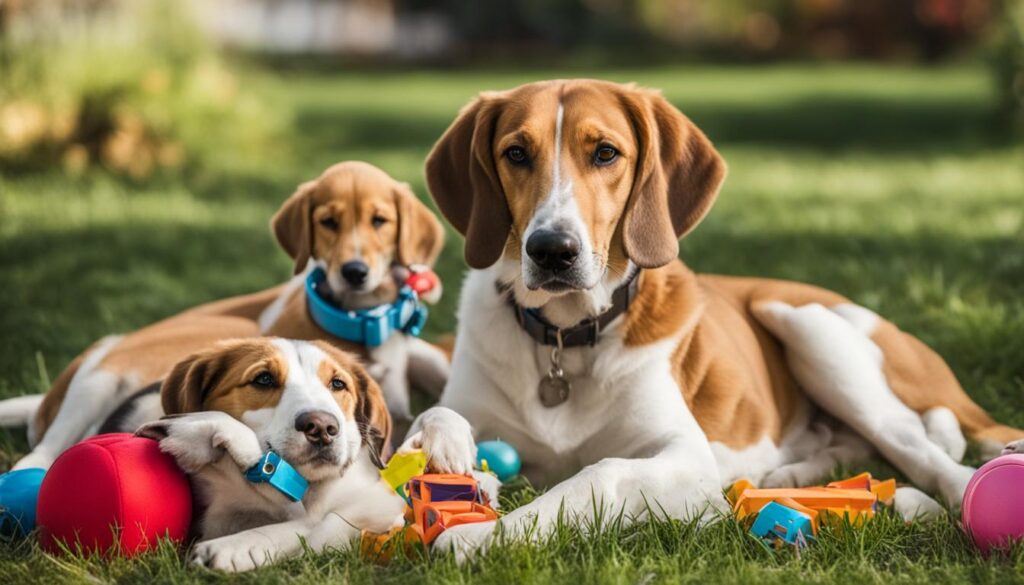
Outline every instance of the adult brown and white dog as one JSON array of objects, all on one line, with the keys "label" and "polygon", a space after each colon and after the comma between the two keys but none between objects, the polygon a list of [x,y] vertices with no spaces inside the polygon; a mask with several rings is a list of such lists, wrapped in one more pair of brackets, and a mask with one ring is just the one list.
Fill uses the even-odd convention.
[{"label": "adult brown and white dog", "polygon": [[[943,360],[919,341],[868,310],[833,292],[795,282],[693,274],[678,258],[678,239],[694,228],[712,206],[727,169],[708,137],[657,92],[599,80],[533,82],[509,91],[484,93],[463,109],[432,151],[425,166],[429,187],[442,213],[466,239],[465,256],[471,268],[461,295],[451,376],[440,402],[468,418],[478,438],[500,437],[518,447],[527,477],[551,490],[499,520],[508,532],[538,523],[541,535],[564,513],[589,518],[601,502],[638,519],[651,508],[682,519],[723,504],[721,489],[741,476],[766,486],[796,486],[814,482],[840,462],[854,464],[876,450],[919,487],[958,503],[973,469],[959,464],[966,444],[962,431],[992,452],[1024,432],[996,424],[962,389]],[[437,543],[466,553],[488,543],[494,526],[474,525],[448,530]],[[909,516],[938,506],[915,488],[901,488],[895,505]]]},{"label": "adult brown and white dog", "polygon": [[[261,337],[220,342],[176,364],[162,384],[161,395],[168,417],[142,425],[137,433],[159,440],[161,449],[172,455],[193,480],[193,489],[200,509],[195,532],[199,541],[191,549],[191,563],[221,570],[240,571],[302,553],[304,544],[314,551],[347,547],[364,529],[380,533],[402,524],[405,502],[378,475],[379,455],[391,430],[390,417],[380,388],[353,356],[321,341],[308,342]],[[429,423],[419,437],[433,467],[446,472],[468,473],[472,466],[473,444],[468,424],[449,411],[440,415],[448,421],[442,429]],[[243,473],[258,463],[269,450],[278,454],[309,482],[302,501],[293,501],[267,483],[251,483]]]},{"label": "adult brown and white dog", "polygon": [[[48,467],[57,455],[77,441],[96,432],[129,429],[160,416],[158,384],[179,361],[221,339],[269,335],[294,339],[323,340],[364,357],[381,383],[390,411],[397,420],[410,419],[408,379],[415,379],[425,390],[439,392],[447,376],[448,362],[443,351],[415,337],[398,332],[374,350],[335,337],[317,325],[309,315],[304,283],[307,272],[318,266],[326,272],[327,291],[339,306],[352,310],[394,301],[399,286],[392,275],[393,266],[433,265],[443,245],[444,232],[440,223],[408,187],[370,164],[351,161],[332,165],[319,178],[302,184],[275,215],[270,225],[280,245],[294,259],[296,276],[287,283],[268,290],[205,304],[125,335],[105,337],[70,363],[54,382],[46,396],[26,396],[0,402],[0,425],[28,424],[32,452],[16,463],[15,468]],[[104,428],[103,423],[117,409],[119,417]]]}]

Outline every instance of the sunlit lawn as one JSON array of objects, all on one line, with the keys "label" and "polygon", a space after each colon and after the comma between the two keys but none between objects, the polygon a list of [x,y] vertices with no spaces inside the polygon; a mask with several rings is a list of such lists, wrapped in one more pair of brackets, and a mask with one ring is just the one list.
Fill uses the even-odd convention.
[{"label": "sunlit lawn", "polygon": [[[476,92],[549,77],[594,76],[658,87],[715,140],[731,171],[717,205],[701,228],[685,240],[681,257],[697,270],[799,279],[837,289],[928,341],[948,359],[969,393],[1004,422],[1024,426],[1024,149],[995,138],[989,81],[982,68],[927,69],[789,66],[764,68],[674,68],[585,71],[330,73],[289,72],[258,76],[248,87],[292,112],[292,128],[266,160],[242,161],[177,178],[132,185],[98,173],[71,180],[59,172],[2,177],[0,192],[0,396],[42,391],[70,358],[104,333],[128,330],[201,302],[269,286],[288,277],[289,262],[270,237],[267,219],[295,185],[338,160],[363,159],[380,166],[425,195],[421,160],[458,110]],[[728,521],[704,531],[668,522],[650,522],[633,531],[611,527],[595,537],[561,533],[546,547],[499,546],[486,557],[461,568],[444,558],[380,568],[339,553],[309,557],[255,573],[248,579],[373,582],[624,582],[676,581],[785,582],[1024,581],[1024,557],[984,562],[972,552],[951,521],[909,527],[888,517],[865,530],[844,537],[826,536],[799,558],[765,551]],[[0,581],[13,583],[31,579],[116,580],[156,582],[213,579],[213,573],[185,570],[170,549],[135,562],[56,561],[23,546],[0,546]],[[432,314],[428,335],[453,330],[453,307],[462,273],[461,240],[453,235],[438,268],[446,283],[446,299]],[[10,460],[26,448],[20,432],[3,434],[2,457]]]}]

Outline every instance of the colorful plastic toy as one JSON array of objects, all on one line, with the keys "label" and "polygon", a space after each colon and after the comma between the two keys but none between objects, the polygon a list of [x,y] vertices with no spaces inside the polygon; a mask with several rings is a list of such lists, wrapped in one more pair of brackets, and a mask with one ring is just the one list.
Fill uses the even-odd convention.
[{"label": "colorful plastic toy", "polygon": [[416,548],[429,546],[444,530],[459,525],[494,520],[498,517],[496,511],[487,505],[476,481],[471,477],[449,474],[423,474],[411,478],[405,486],[411,506],[406,511],[406,525],[384,534],[363,532],[360,548],[364,558],[386,563],[397,550],[411,551]]},{"label": "colorful plastic toy", "polygon": [[759,511],[751,529],[752,533],[763,540],[766,544],[773,545],[789,544],[802,548],[806,547],[809,540],[813,539],[814,531],[812,517],[793,508],[774,502],[769,502]]},{"label": "colorful plastic toy", "polygon": [[408,493],[412,503],[412,528],[422,534],[422,541],[428,545],[444,530],[458,525],[496,520],[497,513],[485,503],[483,495],[474,479],[466,476],[450,474],[425,474],[413,478],[408,485]]},{"label": "colorful plastic toy", "polygon": [[418,265],[410,266],[410,274],[404,283],[408,286],[420,297],[430,297],[429,293],[440,285],[440,280],[437,274],[427,267]]},{"label": "colorful plastic toy", "polygon": [[492,472],[502,481],[506,481],[519,473],[521,468],[521,461],[517,452],[510,444],[500,440],[482,441],[477,444],[477,469]]},{"label": "colorful plastic toy", "polygon": [[962,503],[962,518],[964,529],[976,545],[985,555],[1008,546],[1012,541],[1024,539],[1024,501],[1021,497],[1021,492],[1024,487],[1024,454],[1009,454],[993,459],[978,469],[967,486]]},{"label": "colorful plastic toy", "polygon": [[35,528],[37,500],[41,484],[46,473],[44,469],[31,468],[13,471],[0,475],[0,536],[9,537],[25,536]]},{"label": "colorful plastic toy", "polygon": [[383,480],[409,503],[409,498],[404,491],[404,487],[411,478],[421,474],[425,471],[427,463],[427,456],[421,449],[402,453],[397,453],[391,457],[386,467],[380,473]]},{"label": "colorful plastic toy", "polygon": [[[752,520],[752,532],[760,538],[780,544],[801,544],[792,533],[793,526],[798,525],[803,532],[804,545],[808,538],[816,534],[822,521],[838,525],[847,522],[858,527],[874,516],[879,502],[888,503],[895,495],[895,481],[891,479],[883,481],[874,480],[867,472],[854,477],[830,483],[825,486],[789,489],[758,489],[745,479],[734,483],[726,494],[732,504],[738,520]],[[809,531],[804,529],[803,518],[806,518]],[[769,511],[769,517],[762,520],[762,513]]]},{"label": "colorful plastic toy", "polygon": [[37,521],[41,546],[50,553],[59,553],[66,547],[71,551],[132,556],[155,547],[159,539],[166,537],[179,544],[186,538],[192,518],[192,502],[188,478],[178,467],[172,457],[161,452],[156,441],[123,433],[96,436],[76,444],[59,456],[43,479],[38,498]]}]

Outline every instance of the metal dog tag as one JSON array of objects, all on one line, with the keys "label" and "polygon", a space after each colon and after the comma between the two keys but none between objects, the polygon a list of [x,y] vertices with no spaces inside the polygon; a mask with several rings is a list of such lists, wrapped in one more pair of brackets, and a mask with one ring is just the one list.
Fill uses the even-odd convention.
[{"label": "metal dog tag", "polygon": [[561,330],[557,330],[557,345],[552,351],[551,358],[551,365],[546,376],[540,380],[538,387],[539,398],[544,407],[551,408],[567,402],[571,389],[571,383],[565,377],[560,364],[562,346]]},{"label": "metal dog tag", "polygon": [[549,372],[540,382],[538,386],[540,401],[544,407],[551,408],[559,405],[567,401],[571,388],[571,383],[565,378],[560,373],[556,375]]}]

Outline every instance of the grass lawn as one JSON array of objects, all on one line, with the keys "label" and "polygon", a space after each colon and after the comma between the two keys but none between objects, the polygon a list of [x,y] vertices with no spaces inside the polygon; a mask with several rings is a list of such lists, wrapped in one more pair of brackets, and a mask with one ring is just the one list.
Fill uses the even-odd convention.
[{"label": "grass lawn", "polygon": [[[74,355],[105,333],[129,330],[201,302],[270,286],[289,276],[289,262],[270,237],[267,219],[297,183],[342,159],[364,159],[409,182],[425,197],[421,160],[461,106],[476,92],[554,76],[593,76],[659,87],[715,141],[731,168],[717,205],[701,227],[683,242],[681,257],[697,270],[798,279],[836,289],[921,337],[946,357],[972,396],[1003,422],[1024,427],[1024,149],[993,138],[992,91],[983,68],[928,69],[853,67],[669,68],[580,71],[444,72],[357,74],[294,72],[255,76],[248,88],[292,112],[290,132],[264,161],[239,160],[183,178],[131,184],[97,173],[71,179],[58,172],[0,178],[0,397],[42,391]],[[906,526],[887,515],[863,529],[842,536],[827,534],[801,556],[764,550],[730,521],[706,528],[655,520],[627,530],[610,521],[586,537],[567,527],[542,547],[501,546],[461,568],[445,557],[378,567],[341,552],[305,557],[240,577],[240,581],[450,583],[814,582],[1024,582],[1024,550],[1007,559],[984,561],[972,551],[952,520]],[[135,561],[56,560],[23,543],[0,545],[0,581],[118,581],[146,583],[219,580],[216,573],[186,569],[170,547]],[[461,240],[452,234],[438,269],[446,283],[446,299],[432,314],[429,336],[454,329],[453,307],[462,275]],[[21,431],[0,433],[0,468],[6,468],[26,447]],[[533,493],[524,487],[512,493],[519,502]]]}]

